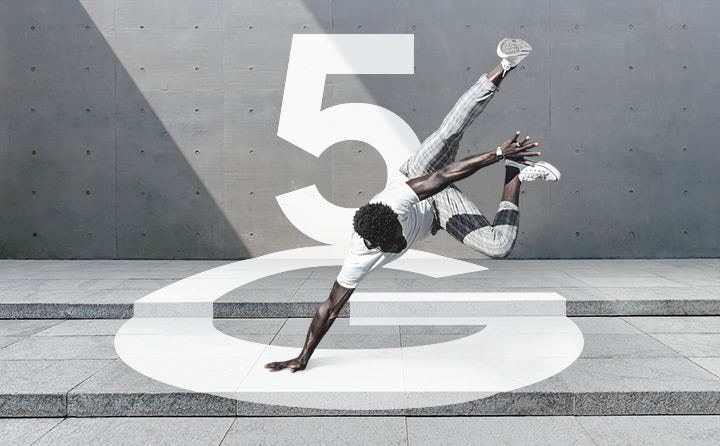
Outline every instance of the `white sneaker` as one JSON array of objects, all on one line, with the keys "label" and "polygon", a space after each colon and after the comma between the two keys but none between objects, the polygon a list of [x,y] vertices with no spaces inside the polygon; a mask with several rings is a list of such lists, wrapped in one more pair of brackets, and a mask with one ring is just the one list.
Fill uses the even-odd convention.
[{"label": "white sneaker", "polygon": [[501,40],[497,48],[497,54],[502,59],[501,64],[503,68],[503,78],[508,71],[516,66],[529,54],[532,49],[531,45],[523,40],[519,39],[506,38]]},{"label": "white sneaker", "polygon": [[560,179],[561,175],[558,169],[549,163],[543,161],[534,162],[534,166],[521,165],[525,167],[520,170],[519,178],[521,182],[529,182],[538,180],[555,182]]}]

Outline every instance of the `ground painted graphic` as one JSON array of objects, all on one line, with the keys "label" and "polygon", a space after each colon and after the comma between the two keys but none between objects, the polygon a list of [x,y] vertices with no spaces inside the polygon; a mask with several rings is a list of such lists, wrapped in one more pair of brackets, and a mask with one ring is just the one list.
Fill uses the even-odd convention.
[{"label": "ground painted graphic", "polygon": [[[265,277],[298,269],[341,265],[347,248],[354,209],[341,208],[325,201],[314,186],[276,197],[287,218],[306,235],[329,245],[287,250],[215,268],[171,284],[136,301],[135,316],[120,328],[115,339],[116,350],[124,362],[139,372],[154,379],[181,388],[259,403],[312,408],[351,410],[378,410],[436,406],[463,402],[517,389],[547,379],[574,363],[583,349],[583,337],[577,326],[565,316],[565,299],[554,293],[356,293],[350,301],[351,324],[478,325],[485,327],[473,335],[447,342],[414,347],[373,349],[323,349],[321,344],[303,373],[270,373],[263,364],[296,356],[300,349],[246,341],[220,332],[213,326],[213,302],[231,290]],[[395,171],[420,142],[401,117],[371,104],[342,104],[320,111],[325,75],[336,73],[413,73],[413,35],[296,35],[293,40],[278,135],[317,157],[331,144],[346,140],[358,140],[373,145],[383,157],[390,173]],[[485,270],[482,266],[411,249],[401,258],[384,267],[439,278]],[[333,222],[323,227],[318,221]]]}]

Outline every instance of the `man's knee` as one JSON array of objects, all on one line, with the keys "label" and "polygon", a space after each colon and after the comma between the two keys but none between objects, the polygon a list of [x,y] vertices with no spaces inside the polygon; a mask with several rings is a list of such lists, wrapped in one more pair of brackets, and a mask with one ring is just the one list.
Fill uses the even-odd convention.
[{"label": "man's knee", "polygon": [[513,244],[504,244],[496,247],[485,253],[490,257],[496,259],[502,259],[508,257],[511,253],[513,248]]},{"label": "man's knee", "polygon": [[499,259],[508,257],[512,252],[516,239],[515,234],[502,234],[498,232],[496,228],[493,228],[492,233],[485,237],[482,236],[477,239],[473,239],[472,233],[462,242],[466,245],[492,258]]}]

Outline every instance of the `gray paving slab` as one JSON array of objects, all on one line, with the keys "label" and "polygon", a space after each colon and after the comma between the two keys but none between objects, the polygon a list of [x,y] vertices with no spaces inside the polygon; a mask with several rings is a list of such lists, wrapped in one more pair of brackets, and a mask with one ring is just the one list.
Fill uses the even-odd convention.
[{"label": "gray paving slab", "polygon": [[685,356],[702,357],[720,357],[720,334],[697,333],[681,334],[649,334],[654,338],[676,351]]},{"label": "gray paving slab", "polygon": [[708,371],[716,376],[720,377],[720,358],[715,357],[711,358],[696,358],[692,357],[688,358]]},{"label": "gray paving slab", "polygon": [[214,319],[212,324],[219,330],[227,334],[234,335],[254,334],[267,335],[267,334],[276,335],[287,320],[283,318],[263,318],[261,319]]},{"label": "gray paving slab", "polygon": [[597,287],[596,289],[601,292],[606,294],[614,299],[628,301],[659,300],[711,300],[716,299],[716,296],[693,287],[686,286],[668,287],[619,287]]},{"label": "gray paving slab", "polygon": [[36,292],[33,288],[20,288],[16,289],[0,288],[0,303],[15,302],[22,302],[26,301],[28,297]]},{"label": "gray paving slab", "polygon": [[580,358],[627,358],[631,357],[638,358],[663,357],[680,357],[679,353],[660,342],[645,334],[615,334],[611,333],[595,334],[589,334],[583,333],[585,345]]},{"label": "gray paving slab", "polygon": [[[345,317],[340,317],[336,319],[327,335],[338,334],[377,335],[399,335],[399,327],[390,325],[352,325],[349,318]],[[284,335],[306,335],[312,319],[310,318],[288,318],[280,330],[279,334]]]},{"label": "gray paving slab", "polygon": [[64,419],[56,418],[29,418],[27,419],[0,419],[0,438],[2,438],[3,445],[8,446],[26,446],[31,444],[61,423]]},{"label": "gray paving slab", "polygon": [[559,374],[536,386],[544,390],[567,391],[576,393],[591,392],[667,392],[676,391],[685,392],[720,391],[720,380],[688,359],[680,357],[670,358],[627,358],[580,358]]},{"label": "gray paving slab", "polygon": [[682,284],[656,275],[648,275],[634,274],[632,275],[609,275],[599,276],[573,275],[573,277],[581,282],[586,286],[590,286],[600,288],[649,288],[672,287],[686,287]]},{"label": "gray paving slab", "polygon": [[646,333],[720,333],[720,316],[690,316],[686,317],[680,316],[674,316],[672,317],[624,317],[623,320]]},{"label": "gray paving slab", "polygon": [[[222,260],[36,260],[34,261],[9,261],[20,263],[10,277],[50,279],[153,279],[157,278],[168,279],[179,279],[233,262]],[[7,277],[5,274],[0,273],[0,277]]]},{"label": "gray paving slab", "polygon": [[0,336],[13,336],[26,337],[58,324],[62,321],[58,320],[2,320],[0,323]]},{"label": "gray paving slab", "polygon": [[639,334],[642,332],[622,318],[614,317],[571,317],[570,319],[579,327],[583,334]]},{"label": "gray paving slab", "polygon": [[[60,322],[46,329],[37,332],[34,336],[114,336],[118,330],[127,320],[125,319],[107,319],[103,320],[68,320]],[[0,321],[0,328],[4,324]]]},{"label": "gray paving slab", "polygon": [[31,336],[0,350],[0,361],[6,360],[59,359],[114,359],[118,357],[114,347],[114,336]]},{"label": "gray paving slab", "polygon": [[52,417],[65,416],[67,412],[67,392],[108,365],[110,361],[88,360],[64,360],[60,361],[38,360],[14,360],[10,361],[0,361],[0,374],[3,378],[0,382],[0,417]]},{"label": "gray paving slab", "polygon": [[234,290],[220,297],[216,302],[290,302],[297,289],[298,288],[247,288],[243,287]]},{"label": "gray paving slab", "polygon": [[423,418],[407,417],[407,424],[408,445],[457,445],[462,444],[501,445],[594,445],[592,441],[579,423],[572,417],[453,417]]},{"label": "gray paving slab", "polygon": [[[322,347],[332,349],[367,349],[390,348],[397,348],[401,347],[399,335],[357,334],[339,334],[329,333],[322,339]],[[303,347],[306,335],[285,335],[279,334],[272,339],[272,345],[298,348],[298,351]]]},{"label": "gray paving slab", "polygon": [[626,416],[624,417],[578,417],[577,420],[587,434],[596,444],[609,445],[703,445],[713,446],[720,443],[720,417],[716,416],[652,416],[646,417]]},{"label": "gray paving slab", "polygon": [[461,335],[466,336],[474,334],[482,330],[485,327],[481,325],[401,325],[399,327],[401,336],[414,335]]},{"label": "gray paving slab", "polygon": [[235,416],[237,401],[208,394],[190,392],[156,381],[137,372],[118,359],[70,391],[67,396],[67,412],[69,416],[88,417],[131,416]]},{"label": "gray paving slab", "polygon": [[34,444],[39,446],[64,445],[106,445],[110,446],[133,445],[197,445],[218,446],[234,422],[233,418],[129,418],[70,418],[66,419],[44,435]]},{"label": "gray paving slab", "polygon": [[25,338],[21,337],[7,337],[3,336],[1,337],[0,338],[0,349],[15,343]]},{"label": "gray paving slab", "polygon": [[431,334],[427,335],[419,334],[403,334],[401,337],[401,343],[402,347],[411,347],[449,342],[455,340],[465,337],[465,334]]},{"label": "gray paving slab", "polygon": [[313,417],[296,418],[292,417],[278,417],[274,418],[237,418],[221,445],[266,445],[289,444],[326,445],[406,445],[407,441],[405,419],[401,417],[325,417],[321,418]]}]

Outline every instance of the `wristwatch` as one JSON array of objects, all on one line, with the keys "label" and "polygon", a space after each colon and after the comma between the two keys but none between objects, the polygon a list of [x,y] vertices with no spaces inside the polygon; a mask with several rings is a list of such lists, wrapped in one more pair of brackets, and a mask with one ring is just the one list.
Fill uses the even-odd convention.
[{"label": "wristwatch", "polygon": [[501,146],[498,146],[496,150],[496,157],[498,161],[505,159],[505,156],[502,151]]}]

